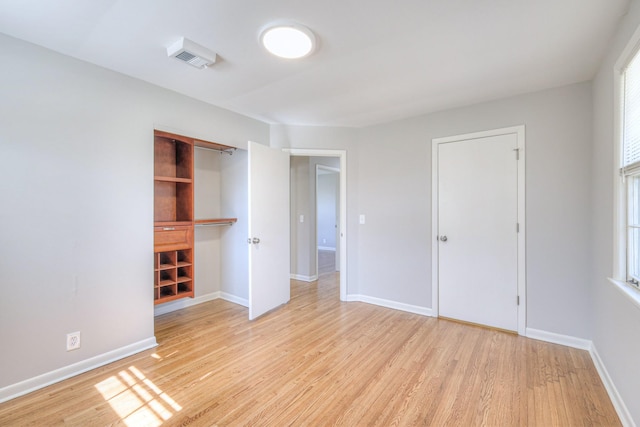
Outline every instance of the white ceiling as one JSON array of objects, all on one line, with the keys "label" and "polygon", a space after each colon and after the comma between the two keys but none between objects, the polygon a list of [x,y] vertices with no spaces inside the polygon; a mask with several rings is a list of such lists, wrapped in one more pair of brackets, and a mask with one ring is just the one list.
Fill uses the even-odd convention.
[{"label": "white ceiling", "polygon": [[[270,123],[359,127],[592,79],[618,21],[625,12],[630,0],[208,0],[0,0],[0,28],[1,32]],[[293,20],[309,27],[319,39],[319,48],[312,56],[298,61],[284,60],[268,55],[257,42],[262,27],[281,19]],[[208,69],[199,70],[166,55],[166,48],[182,35],[218,53],[218,64]]]}]

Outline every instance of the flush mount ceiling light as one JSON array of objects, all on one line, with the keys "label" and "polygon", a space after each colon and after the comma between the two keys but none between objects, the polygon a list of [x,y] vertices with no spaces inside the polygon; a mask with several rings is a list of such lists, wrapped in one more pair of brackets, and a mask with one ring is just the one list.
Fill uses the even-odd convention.
[{"label": "flush mount ceiling light", "polygon": [[260,38],[262,44],[272,54],[282,58],[291,59],[295,59],[302,58],[311,54],[315,48],[316,43],[316,39],[313,33],[307,28],[299,24],[293,23],[278,23],[268,27],[261,33]]}]

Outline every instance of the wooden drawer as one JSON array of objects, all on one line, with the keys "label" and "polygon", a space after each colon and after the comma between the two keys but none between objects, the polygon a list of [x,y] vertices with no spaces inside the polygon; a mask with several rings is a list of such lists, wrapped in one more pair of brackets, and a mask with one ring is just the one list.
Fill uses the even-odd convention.
[{"label": "wooden drawer", "polygon": [[154,252],[161,252],[169,250],[176,250],[192,248],[193,246],[193,226],[168,226],[166,227],[154,227]]}]

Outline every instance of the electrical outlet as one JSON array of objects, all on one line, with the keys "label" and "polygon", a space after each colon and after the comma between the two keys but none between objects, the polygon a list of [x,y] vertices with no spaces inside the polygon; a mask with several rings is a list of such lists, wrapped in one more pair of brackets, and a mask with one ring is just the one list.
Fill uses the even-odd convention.
[{"label": "electrical outlet", "polygon": [[67,351],[75,350],[80,348],[80,342],[81,334],[79,330],[78,332],[68,333],[67,336]]}]

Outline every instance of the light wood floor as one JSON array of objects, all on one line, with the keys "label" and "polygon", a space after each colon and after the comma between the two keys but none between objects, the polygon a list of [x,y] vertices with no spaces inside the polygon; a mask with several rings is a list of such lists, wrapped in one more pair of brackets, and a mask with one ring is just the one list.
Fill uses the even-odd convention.
[{"label": "light wood floor", "polygon": [[618,419],[587,352],[485,329],[364,304],[339,302],[337,275],[326,274],[316,283],[292,282],[292,302],[250,323],[246,309],[220,299],[156,318],[156,335],[160,346],[150,350],[0,405],[0,426],[45,425],[213,426],[221,425],[283,426],[290,425],[319,426],[327,425],[366,426],[375,425],[528,426],[619,425]]}]

